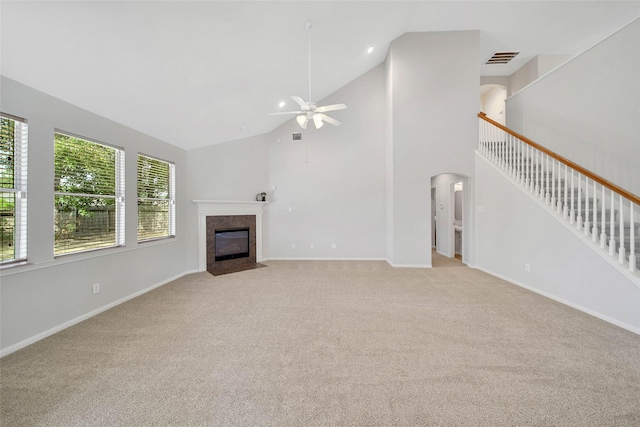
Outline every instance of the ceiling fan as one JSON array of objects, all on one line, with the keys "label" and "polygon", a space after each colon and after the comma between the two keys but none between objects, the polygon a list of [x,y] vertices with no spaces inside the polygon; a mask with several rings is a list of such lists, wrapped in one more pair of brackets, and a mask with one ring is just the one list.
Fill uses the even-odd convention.
[{"label": "ceiling fan", "polygon": [[309,80],[309,101],[304,101],[300,96],[291,96],[291,99],[300,106],[300,110],[283,112],[269,113],[272,115],[282,115],[297,114],[296,120],[302,129],[306,129],[309,121],[313,121],[314,125],[318,129],[323,126],[324,122],[337,126],[341,125],[341,122],[325,114],[327,112],[347,109],[346,105],[342,103],[323,106],[317,106],[315,102],[311,101],[311,35],[312,21],[306,21],[305,26],[309,31],[309,72],[308,76]]}]

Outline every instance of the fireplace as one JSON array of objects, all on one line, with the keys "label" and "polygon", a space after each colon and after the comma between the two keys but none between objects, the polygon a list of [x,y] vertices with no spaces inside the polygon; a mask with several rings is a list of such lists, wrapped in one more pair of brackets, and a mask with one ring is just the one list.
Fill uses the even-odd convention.
[{"label": "fireplace", "polygon": [[215,229],[215,262],[247,257],[250,257],[250,243],[249,232],[251,230],[247,227],[245,228],[219,229]]},{"label": "fireplace", "polygon": [[[198,206],[198,261],[199,271],[208,271],[214,275],[221,274],[225,272],[257,267],[262,259],[262,219],[263,209],[269,202],[244,201],[193,200]],[[241,251],[233,249],[226,252],[216,254],[216,232],[222,230],[248,230],[248,249],[249,255],[236,258],[232,258],[216,261],[216,256],[222,256],[241,253],[245,253],[244,246]]]}]

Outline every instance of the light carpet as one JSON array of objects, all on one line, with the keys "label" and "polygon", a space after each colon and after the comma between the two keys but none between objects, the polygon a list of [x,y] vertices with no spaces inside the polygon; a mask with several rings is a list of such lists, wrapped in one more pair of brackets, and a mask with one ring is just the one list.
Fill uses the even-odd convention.
[{"label": "light carpet", "polygon": [[640,426],[640,336],[453,261],[434,255],[434,269],[399,269],[382,262],[334,261],[270,261],[265,268],[215,277],[207,273],[190,274],[1,359],[1,426],[516,426]]}]

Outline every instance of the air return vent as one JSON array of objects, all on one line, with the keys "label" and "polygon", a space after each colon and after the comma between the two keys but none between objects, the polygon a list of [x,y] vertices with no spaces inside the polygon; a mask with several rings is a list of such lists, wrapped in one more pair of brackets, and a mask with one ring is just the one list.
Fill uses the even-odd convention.
[{"label": "air return vent", "polygon": [[519,54],[519,52],[495,52],[485,63],[485,65],[498,64],[506,64],[510,62],[513,58]]}]

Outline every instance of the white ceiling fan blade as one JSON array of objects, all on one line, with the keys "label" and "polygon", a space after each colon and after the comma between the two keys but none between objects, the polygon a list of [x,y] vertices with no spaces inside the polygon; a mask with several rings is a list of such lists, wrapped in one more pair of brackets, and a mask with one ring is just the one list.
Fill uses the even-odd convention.
[{"label": "white ceiling fan blade", "polygon": [[301,128],[306,130],[309,122],[309,118],[307,115],[302,123],[299,122],[299,124]]},{"label": "white ceiling fan blade", "polygon": [[302,111],[289,111],[287,112],[279,112],[269,113],[269,115],[280,115],[297,114],[303,114],[306,112]]},{"label": "white ceiling fan blade", "polygon": [[320,114],[323,120],[324,121],[335,126],[338,126],[342,124],[343,123],[331,117],[324,114]]},{"label": "white ceiling fan blade", "polygon": [[308,104],[301,98],[297,96],[291,96],[291,99],[295,101],[300,106],[302,110],[307,111],[310,109]]},{"label": "white ceiling fan blade", "polygon": [[335,104],[331,105],[318,107],[315,111],[319,112],[320,113],[332,111],[343,110],[349,108],[343,103],[338,103],[340,104]]}]

